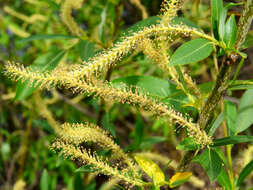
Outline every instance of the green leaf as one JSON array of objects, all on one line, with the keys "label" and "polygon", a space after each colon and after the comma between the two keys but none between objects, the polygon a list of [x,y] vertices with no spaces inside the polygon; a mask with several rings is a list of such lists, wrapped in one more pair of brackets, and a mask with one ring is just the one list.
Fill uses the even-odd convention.
[{"label": "green leaf", "polygon": [[245,130],[253,124],[253,116],[252,118],[253,112],[253,90],[251,89],[249,90],[247,90],[243,95],[240,101],[238,110],[238,114],[236,122],[236,132],[239,133]]},{"label": "green leaf", "polygon": [[185,43],[178,48],[171,57],[171,58],[169,66],[179,65],[183,65],[197,62],[202,60],[209,56],[213,50],[213,47],[212,42],[208,41],[208,40],[200,38],[201,39],[195,39]]},{"label": "green leaf", "polygon": [[103,127],[111,133],[114,138],[116,138],[116,133],[114,124],[111,122],[110,117],[110,112],[106,112],[104,115],[103,120],[102,118],[102,123]]},{"label": "green leaf", "polygon": [[134,128],[133,135],[133,142],[127,149],[127,151],[132,150],[137,150],[139,149],[144,136],[144,127],[145,129],[144,123],[140,115],[138,115]]},{"label": "green leaf", "polygon": [[240,174],[237,181],[237,186],[240,186],[247,177],[247,176],[251,175],[250,174],[253,170],[253,160],[251,160],[243,169]]},{"label": "green leaf", "polygon": [[225,116],[227,127],[228,127],[229,135],[233,135],[235,131],[236,125],[235,126],[236,121],[237,113],[236,105],[232,102],[228,101],[225,101]]},{"label": "green leaf", "polygon": [[170,188],[173,188],[178,186],[184,183],[189,180],[189,179],[192,175],[192,173],[190,172],[177,172],[176,174],[172,176],[173,177],[169,180],[169,184]]},{"label": "green leaf", "polygon": [[103,44],[104,43],[106,42],[105,28],[106,24],[106,19],[108,16],[108,11],[112,5],[108,0],[101,14],[101,20],[99,24],[98,29],[99,36]]},{"label": "green leaf", "polygon": [[227,174],[226,173],[225,169],[223,168],[222,168],[220,173],[217,179],[218,183],[225,189],[223,190],[231,190],[231,187],[230,180]]},{"label": "green leaf", "polygon": [[77,190],[84,190],[83,178],[81,174],[82,173],[75,173],[74,178],[73,184],[74,188],[72,189]]},{"label": "green leaf", "polygon": [[[46,54],[39,57],[38,57],[30,67],[33,71],[37,71],[41,72],[52,71],[58,64],[65,54],[66,52],[66,50],[59,50],[55,51],[51,51]],[[30,85],[29,85],[28,81],[24,82],[19,81],[17,84],[16,91],[16,95],[14,99],[14,101],[19,101],[24,99],[31,95],[38,87],[34,87]]]},{"label": "green leaf", "polygon": [[201,155],[193,160],[201,164],[207,173],[209,177],[212,182],[217,178],[220,173],[222,166],[222,161],[218,154],[217,154],[215,150],[211,149],[206,149]]},{"label": "green leaf", "polygon": [[36,34],[38,35],[33,35],[29,37],[23,39],[19,41],[19,43],[30,42],[30,41],[39,40],[43,40],[58,39],[73,39],[78,37],[74,36],[71,36],[59,34]]},{"label": "green leaf", "polygon": [[94,43],[90,42],[86,40],[80,40],[78,44],[77,43],[77,48],[80,56],[83,62],[84,61],[88,61],[89,59],[89,58],[93,57],[95,53],[94,50]]},{"label": "green leaf", "polygon": [[226,29],[225,31],[226,27],[225,22],[226,21],[227,13],[228,9],[234,6],[237,6],[242,4],[240,3],[228,3],[222,10],[220,17],[219,24],[219,34],[220,40],[223,40],[224,42],[225,33],[226,35]]},{"label": "green leaf", "polygon": [[237,80],[233,81],[233,83],[228,86],[229,90],[240,90],[249,89],[253,89],[253,79],[249,80]]},{"label": "green leaf", "polygon": [[9,143],[7,142],[3,142],[1,145],[1,156],[4,161],[8,161],[6,160],[10,159],[11,147]]},{"label": "green leaf", "polygon": [[213,136],[215,132],[222,122],[224,118],[224,111],[222,111],[215,121],[210,128],[208,132],[209,137],[210,136]]},{"label": "green leaf", "polygon": [[223,1],[221,0],[211,0],[211,6],[212,14],[211,18],[212,22],[212,28],[214,35],[217,40],[219,40],[219,36],[218,31],[219,22],[223,7]]},{"label": "green leaf", "polygon": [[237,31],[237,27],[234,14],[232,14],[227,21],[225,25],[224,40],[225,44],[226,42],[227,47],[232,48],[234,45],[236,41]]},{"label": "green leaf", "polygon": [[181,150],[195,150],[201,147],[199,147],[199,143],[198,145],[193,138],[188,137],[184,139],[178,144],[180,145],[177,145],[176,149]]},{"label": "green leaf", "polygon": [[147,137],[143,139],[140,145],[140,148],[143,149],[150,147],[155,144],[163,142],[167,140],[167,138],[162,136],[154,136],[150,137]]},{"label": "green leaf", "polygon": [[50,177],[49,179],[48,173],[46,169],[43,169],[42,175],[40,181],[40,189],[43,190],[48,190],[49,188],[49,183]]},{"label": "green leaf", "polygon": [[139,155],[135,155],[134,157],[139,166],[143,169],[143,170],[153,181],[155,185],[158,185],[164,182],[165,180],[165,176],[163,172],[160,168],[156,163],[149,159]]},{"label": "green leaf", "polygon": [[130,76],[126,77],[123,77],[112,80],[114,87],[119,87],[123,84],[129,87],[134,86],[136,86],[147,93],[152,96],[165,97],[166,97],[177,91],[176,86],[168,81],[166,80],[150,76]]},{"label": "green leaf", "polygon": [[244,49],[248,48],[253,47],[253,30],[249,31],[247,35],[245,40],[242,45],[242,49]]},{"label": "green leaf", "polygon": [[237,136],[231,136],[223,138],[216,139],[213,141],[213,145],[211,146],[222,146],[231,144],[235,144],[249,142],[253,142],[253,136],[250,136],[241,135]]},{"label": "green leaf", "polygon": [[224,154],[220,148],[218,147],[214,147],[214,149],[219,156],[222,160],[225,166],[228,167],[229,167],[228,164],[228,162]]}]

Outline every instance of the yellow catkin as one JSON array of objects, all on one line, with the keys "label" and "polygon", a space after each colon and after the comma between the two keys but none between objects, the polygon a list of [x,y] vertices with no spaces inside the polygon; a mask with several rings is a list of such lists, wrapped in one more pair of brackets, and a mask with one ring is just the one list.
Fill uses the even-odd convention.
[{"label": "yellow catkin", "polygon": [[13,16],[30,24],[40,21],[44,22],[45,20],[46,22],[46,17],[42,15],[38,14],[34,14],[30,16],[27,16],[12,9],[8,6],[5,6],[4,9],[4,11],[12,16]]},{"label": "yellow catkin", "polygon": [[145,110],[149,111],[154,114],[160,117],[167,117],[173,122],[182,126],[186,128],[190,137],[196,139],[197,143],[203,146],[212,144],[212,139],[205,132],[201,130],[198,124],[194,123],[190,120],[184,118],[181,113],[175,111],[162,103],[157,103],[154,99],[150,98],[145,94],[142,94],[138,89],[134,92],[128,89],[124,88],[115,88],[109,83],[102,83],[98,81],[94,80],[88,83],[83,80],[76,78],[72,78],[66,73],[61,73],[59,72],[52,75],[48,73],[43,74],[39,72],[32,71],[23,67],[22,65],[18,65],[10,63],[6,65],[6,69],[9,75],[14,79],[21,80],[25,81],[28,80],[35,85],[39,85],[42,87],[50,88],[57,85],[57,84],[73,90],[79,92],[83,92],[97,96],[101,97],[106,100],[110,101],[136,105]]},{"label": "yellow catkin", "polygon": [[34,94],[36,101],[35,100],[36,106],[36,108],[41,115],[41,116],[45,117],[50,125],[54,130],[56,134],[60,133],[59,126],[58,128],[59,124],[56,120],[55,120],[51,112],[49,111],[45,102],[41,97],[39,93],[40,92],[35,92]]},{"label": "yellow catkin", "polygon": [[183,73],[184,80],[190,91],[195,95],[200,98],[201,97],[201,93],[199,88],[198,88],[196,84],[193,80],[192,77],[185,72],[183,68],[182,70],[182,74]]},{"label": "yellow catkin", "polygon": [[155,48],[153,43],[151,39],[145,37],[139,45],[140,50],[143,51],[143,52],[148,58],[152,60],[157,64],[158,64],[158,67],[163,70],[163,71],[167,73],[169,70],[168,61],[163,59],[163,56],[161,56],[161,52],[157,49]]},{"label": "yellow catkin", "polygon": [[161,7],[162,19],[162,23],[166,25],[166,24],[171,22],[172,18],[176,16],[177,15],[177,11],[182,7],[183,1],[184,0],[164,0]]},{"label": "yellow catkin", "polygon": [[129,175],[126,171],[124,172],[115,168],[111,167],[107,162],[108,161],[104,160],[95,154],[96,153],[91,154],[91,152],[85,150],[81,150],[79,147],[75,147],[74,145],[69,144],[59,141],[57,141],[52,144],[52,148],[56,150],[60,149],[64,155],[68,158],[74,159],[78,159],[84,163],[85,164],[90,164],[100,171],[99,172],[107,175],[111,175],[120,179],[128,183],[133,184],[138,186],[142,186],[146,184],[142,181],[137,179]]},{"label": "yellow catkin", "polygon": [[86,76],[90,77],[92,74],[108,70],[111,66],[115,65],[117,61],[121,60],[121,58],[127,54],[136,47],[137,44],[141,42],[145,38],[147,38],[156,35],[154,36],[168,35],[172,33],[178,33],[182,35],[188,36],[193,34],[198,36],[202,38],[206,38],[216,44],[219,44],[215,39],[201,32],[196,29],[186,26],[182,25],[174,25],[164,26],[163,24],[153,25],[155,26],[146,27],[142,30],[137,32],[130,36],[124,37],[122,41],[117,43],[110,49],[98,55],[93,58],[88,62],[81,65],[79,71],[73,71],[72,77],[77,77]]},{"label": "yellow catkin", "polygon": [[9,30],[13,32],[15,35],[25,38],[30,36],[30,33],[29,33],[22,29],[18,26],[14,25],[8,25]]},{"label": "yellow catkin", "polygon": [[[118,145],[114,143],[113,139],[109,136],[109,133],[103,130],[99,127],[95,125],[90,123],[82,124],[70,124],[66,123],[60,126],[60,128],[59,133],[58,131],[57,135],[66,142],[67,142],[71,144],[79,144],[83,142],[92,142],[97,144],[101,146],[102,147],[111,149],[114,155],[118,158],[122,158],[125,163],[127,163],[131,170],[134,172],[136,171],[135,168],[133,160],[126,154],[123,151]],[[134,173],[136,177],[138,177],[137,173]]]},{"label": "yellow catkin", "polygon": [[[169,74],[178,86],[179,88],[183,90],[190,100],[191,102],[195,101],[191,94],[189,94],[188,90],[183,86],[182,82],[179,81],[179,77],[177,72],[175,68],[173,66],[169,66],[169,57],[170,57],[167,51],[167,49],[165,45],[166,41],[160,41],[159,45],[159,49],[155,49],[153,45],[153,43],[151,39],[146,38],[139,44],[140,48],[146,56],[150,59],[154,60],[162,70]],[[201,96],[200,92],[198,88],[189,75],[188,75],[184,72],[182,72],[184,79],[185,82],[191,92],[199,97]]]},{"label": "yellow catkin", "polygon": [[24,183],[26,182],[21,179],[19,180],[14,184],[13,189],[14,190],[25,190],[26,183]]},{"label": "yellow catkin", "polygon": [[140,1],[141,0],[131,0],[129,1],[133,4],[141,11],[142,15],[142,19],[144,19],[148,18],[148,13],[145,7],[145,6],[142,5]]},{"label": "yellow catkin", "polygon": [[[253,161],[253,145],[249,145],[247,149],[245,150],[243,155],[244,161],[243,166],[245,167],[252,159]],[[253,176],[253,173],[252,174]]]},{"label": "yellow catkin", "polygon": [[82,6],[83,0],[65,0],[62,5],[61,8],[61,19],[63,22],[68,28],[71,32],[72,33],[77,36],[81,36],[82,32],[82,30],[78,25],[73,18],[71,14],[72,14],[72,9],[76,10],[81,8]]},{"label": "yellow catkin", "polygon": [[[173,160],[169,160],[169,158],[158,153],[152,152],[139,152],[141,153],[137,153],[137,155],[143,156],[150,159],[154,161],[156,161],[160,163],[165,166],[167,166],[173,169],[173,170],[177,170],[176,169],[178,165],[178,163],[177,162]],[[205,182],[202,180],[193,175],[189,180],[189,181],[193,186],[201,189],[205,186]]]}]

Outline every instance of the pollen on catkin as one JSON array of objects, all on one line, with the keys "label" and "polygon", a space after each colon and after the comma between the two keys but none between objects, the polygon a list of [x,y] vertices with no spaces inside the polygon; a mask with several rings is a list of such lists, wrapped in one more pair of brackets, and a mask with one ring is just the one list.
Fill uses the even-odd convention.
[{"label": "pollen on catkin", "polygon": [[161,6],[161,10],[160,10],[162,14],[162,23],[166,25],[168,23],[170,23],[174,16],[175,17],[177,15],[177,11],[182,7],[183,1],[184,0],[164,0]]},{"label": "pollen on catkin", "polygon": [[83,0],[64,0],[64,1],[61,7],[61,19],[64,24],[65,24],[72,34],[76,35],[77,36],[81,36],[82,32],[82,30],[75,21],[71,14],[72,14],[72,9],[76,10],[81,8],[82,6]]},{"label": "pollen on catkin", "polygon": [[162,24],[157,24],[159,25],[154,25],[149,27],[145,27],[141,30],[132,34],[131,36],[123,37],[122,41],[115,44],[112,48],[101,53],[89,60],[87,63],[80,65],[82,68],[78,72],[72,71],[72,77],[77,77],[84,76],[89,77],[95,73],[98,73],[102,71],[106,71],[120,60],[131,51],[136,48],[137,44],[141,42],[144,38],[148,38],[152,36],[157,36],[175,34],[180,34],[184,36],[189,36],[193,34],[206,39],[213,41],[215,43],[219,43],[215,39],[201,32],[196,29],[186,26],[182,25],[170,25],[166,26]]},{"label": "pollen on catkin", "polygon": [[138,186],[142,186],[146,183],[140,180],[135,178],[128,173],[127,170],[122,171],[116,168],[110,166],[107,160],[102,158],[95,153],[91,153],[91,151],[83,149],[80,148],[80,147],[69,144],[62,141],[55,141],[51,146],[53,150],[60,150],[63,155],[67,158],[69,158],[73,160],[76,159],[80,160],[84,164],[89,164],[91,165],[101,173],[108,175],[114,176],[130,184],[133,184]]},{"label": "pollen on catkin", "polygon": [[194,138],[201,146],[210,145],[212,142],[211,138],[204,131],[200,130],[199,126],[195,123],[188,119],[184,118],[182,114],[168,107],[162,103],[157,102],[156,100],[147,96],[147,94],[140,92],[137,88],[134,92],[126,88],[114,88],[112,84],[108,82],[102,82],[94,79],[88,82],[81,80],[77,78],[72,78],[66,73],[56,73],[53,75],[49,73],[42,73],[34,71],[27,69],[22,66],[10,63],[6,65],[7,73],[14,79],[25,81],[29,80],[32,85],[48,88],[59,85],[71,89],[75,92],[92,94],[96,97],[96,96],[101,97],[107,101],[109,101],[130,104],[137,106],[154,114],[160,117],[167,117],[172,122],[180,125],[186,128],[190,137]]},{"label": "pollen on catkin", "polygon": [[5,6],[4,9],[5,12],[21,20],[22,20],[27,23],[31,24],[39,21],[43,22],[46,21],[46,17],[42,15],[38,14],[34,14],[30,16],[27,16],[14,10],[8,6]]},{"label": "pollen on catkin", "polygon": [[56,134],[60,137],[59,138],[70,144],[77,144],[77,145],[83,142],[92,142],[99,145],[104,148],[110,149],[116,158],[121,158],[123,162],[125,162],[130,168],[133,172],[135,172],[135,168],[133,160],[126,154],[123,151],[113,140],[110,136],[109,133],[94,124],[89,123],[81,124],[72,124],[66,123],[62,125],[61,125],[58,133]]},{"label": "pollen on catkin", "polygon": [[139,48],[142,52],[143,50],[144,55],[145,55],[150,59],[154,61],[158,66],[161,69],[165,72],[167,73],[169,69],[169,65],[168,67],[169,62],[168,61],[163,59],[165,57],[163,57],[158,49],[154,47],[154,44],[151,39],[147,38],[145,38],[142,41],[141,43],[140,41]]}]

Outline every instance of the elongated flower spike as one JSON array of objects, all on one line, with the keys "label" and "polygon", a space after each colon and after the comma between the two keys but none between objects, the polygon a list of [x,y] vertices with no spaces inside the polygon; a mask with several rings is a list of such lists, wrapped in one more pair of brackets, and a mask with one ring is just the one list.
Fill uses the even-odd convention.
[{"label": "elongated flower spike", "polygon": [[39,21],[41,22],[45,22],[46,21],[46,17],[42,15],[38,14],[34,14],[30,16],[27,16],[14,10],[8,6],[5,6],[4,9],[5,12],[21,20],[22,20],[27,23],[32,24]]},{"label": "elongated flower spike", "polygon": [[136,171],[133,160],[126,154],[123,151],[118,145],[114,143],[113,139],[110,137],[109,133],[103,130],[97,126],[93,124],[89,123],[83,124],[70,124],[66,123],[62,125],[61,125],[58,133],[57,134],[60,139],[70,144],[76,144],[78,145],[83,142],[92,142],[104,148],[110,149],[114,155],[115,158],[119,158],[123,160],[122,161],[128,165],[130,170],[134,173],[135,177],[139,178],[138,177],[138,174],[134,171]]},{"label": "elongated flower spike", "polygon": [[[189,98],[192,103],[195,101],[193,97],[187,90],[179,80],[179,77],[177,72],[175,68],[172,66],[169,67],[169,59],[170,57],[167,51],[167,47],[165,45],[165,41],[161,40],[159,40],[159,49],[155,47],[154,48],[154,44],[151,39],[147,38],[144,38],[142,42],[139,45],[139,47],[148,58],[152,60],[166,73],[170,75],[173,81],[177,84],[179,88],[183,90]],[[185,73],[185,72],[182,68],[182,76],[184,77],[184,81],[187,86],[192,93],[198,97],[201,97],[201,94],[197,86],[189,75]]]},{"label": "elongated flower spike", "polygon": [[76,10],[81,8],[82,6],[83,0],[64,0],[64,2],[61,7],[61,18],[63,22],[68,28],[71,32],[73,34],[80,37],[83,31],[82,30],[75,21],[71,14],[72,14],[72,9]]},{"label": "elongated flower spike", "polygon": [[182,25],[173,25],[166,26],[162,24],[154,25],[155,26],[146,27],[142,30],[132,34],[131,36],[124,37],[121,42],[116,43],[112,48],[101,53],[91,59],[86,63],[81,65],[78,71],[73,70],[71,74],[73,78],[79,78],[85,76],[89,78],[91,76],[95,73],[98,73],[102,71],[106,71],[113,66],[126,55],[131,51],[136,48],[137,44],[141,42],[144,38],[148,38],[153,36],[157,36],[175,34],[180,34],[184,36],[190,36],[194,34],[202,38],[205,38],[211,41],[215,44],[220,44],[216,40],[209,36],[197,30],[197,29]]},{"label": "elongated flower spike", "polygon": [[[154,47],[154,44],[151,39],[147,38],[144,38],[142,42],[139,44],[139,48],[144,54],[145,55],[150,59],[154,61],[158,66],[161,69],[166,73],[168,72],[169,68],[169,64],[168,59],[163,59],[164,57],[162,56],[160,51],[158,51],[158,49]],[[169,56],[168,54],[167,56]]]},{"label": "elongated flower spike", "polygon": [[53,74],[36,72],[19,65],[9,63],[6,66],[7,73],[13,79],[25,81],[30,81],[32,85],[38,85],[41,87],[50,89],[51,88],[58,85],[71,89],[76,92],[83,93],[87,93],[90,95],[101,97],[107,101],[117,102],[135,105],[154,114],[156,116],[169,118],[170,121],[178,124],[186,128],[190,137],[192,137],[202,146],[210,145],[212,142],[211,138],[204,132],[206,131],[201,131],[198,125],[187,119],[182,116],[182,114],[177,112],[171,108],[168,107],[162,103],[160,103],[137,90],[134,92],[128,89],[124,88],[114,88],[112,84],[108,82],[107,83],[103,83],[94,79],[87,83],[86,81],[75,78],[71,78],[66,72],[64,73],[59,72]]},{"label": "elongated flower spike", "polygon": [[127,170],[120,170],[116,168],[111,166],[108,160],[102,158],[95,153],[91,153],[91,151],[83,149],[80,147],[69,144],[62,141],[56,140],[50,147],[54,150],[60,150],[61,152],[66,158],[74,160],[76,159],[86,164],[92,165],[94,169],[99,171],[101,173],[112,176],[116,177],[130,184],[136,185],[139,186],[144,186],[145,182],[134,177],[130,174],[129,174]]},{"label": "elongated flower spike", "polygon": [[162,23],[166,25],[167,23],[171,23],[170,22],[173,18],[174,17],[177,15],[177,11],[182,8],[183,0],[164,0],[161,6],[162,19]]}]

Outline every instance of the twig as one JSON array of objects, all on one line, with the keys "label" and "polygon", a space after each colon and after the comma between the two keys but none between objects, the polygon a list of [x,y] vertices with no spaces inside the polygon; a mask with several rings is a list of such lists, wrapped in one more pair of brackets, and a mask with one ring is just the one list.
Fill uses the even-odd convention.
[{"label": "twig", "polygon": [[[238,57],[238,55],[232,54],[230,55],[224,55],[220,71],[217,78],[215,85],[206,102],[199,116],[198,123],[203,130],[207,127],[211,118],[213,112],[217,106],[219,101],[224,94],[228,86],[228,82],[232,69],[236,62]],[[244,41],[250,25],[251,24],[253,13],[252,15],[253,9],[253,2],[252,0],[248,0],[246,3],[243,14],[239,21],[239,24],[237,40],[235,47],[239,50],[241,46],[241,45]],[[189,165],[193,158],[196,152],[194,151],[188,151],[184,156],[181,161],[177,169],[179,171],[185,171],[189,166]],[[239,32],[239,31],[243,31],[244,32]],[[244,35],[241,34],[243,33]]]}]

